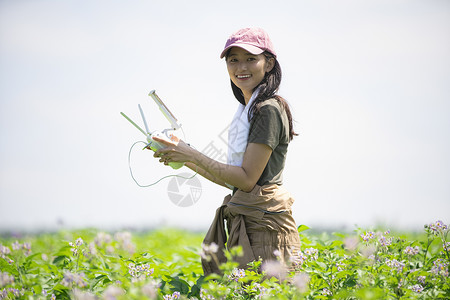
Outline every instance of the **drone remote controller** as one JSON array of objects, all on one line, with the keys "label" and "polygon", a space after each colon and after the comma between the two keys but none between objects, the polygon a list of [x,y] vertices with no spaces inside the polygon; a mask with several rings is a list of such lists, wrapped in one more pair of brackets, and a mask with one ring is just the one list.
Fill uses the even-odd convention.
[{"label": "drone remote controller", "polygon": [[[175,141],[175,137],[173,133],[169,133],[181,128],[181,125],[178,121],[164,104],[160,98],[156,94],[154,89],[149,94],[154,100],[157,105],[158,105],[160,110],[168,120],[171,124],[171,128],[165,129],[162,131],[156,131],[150,132],[142,109],[140,105],[138,105],[139,110],[146,130],[145,131],[133,121],[126,115],[122,111],[121,114],[124,117],[133,125],[146,136],[146,139],[148,143],[145,148],[149,148],[155,152],[165,147],[166,146],[152,139],[156,137],[170,141]],[[185,163],[170,162],[167,164],[174,169],[178,169],[182,167]]]},{"label": "drone remote controller", "polygon": [[[174,141],[174,137],[173,134],[168,134],[169,130],[163,130],[162,132],[156,131],[152,132],[151,134],[147,136],[148,147],[155,152],[165,147],[165,145],[161,144],[161,143],[154,140],[153,141],[153,137],[157,137],[169,141]],[[178,169],[182,167],[184,163],[169,162],[169,166],[170,166],[174,169]]]}]

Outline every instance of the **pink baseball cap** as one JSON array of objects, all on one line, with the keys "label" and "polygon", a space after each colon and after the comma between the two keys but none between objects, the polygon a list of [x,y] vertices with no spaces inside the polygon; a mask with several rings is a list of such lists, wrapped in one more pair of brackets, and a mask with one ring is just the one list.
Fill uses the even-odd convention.
[{"label": "pink baseball cap", "polygon": [[273,45],[267,33],[263,29],[259,28],[245,28],[239,30],[231,35],[226,42],[225,47],[220,56],[220,58],[223,58],[228,50],[232,47],[239,47],[244,49],[252,54],[257,55],[267,51],[271,53],[276,57],[276,54],[273,48]]}]

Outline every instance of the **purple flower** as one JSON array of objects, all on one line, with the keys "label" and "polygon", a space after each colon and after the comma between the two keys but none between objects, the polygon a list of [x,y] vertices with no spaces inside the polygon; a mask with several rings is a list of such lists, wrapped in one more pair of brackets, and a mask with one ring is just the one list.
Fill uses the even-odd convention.
[{"label": "purple flower", "polygon": [[446,251],[450,251],[450,242],[444,242],[443,245],[443,249]]},{"label": "purple flower", "polygon": [[425,284],[426,277],[424,276],[418,276],[417,280],[418,280],[419,283],[424,284]]},{"label": "purple flower", "polygon": [[434,223],[428,224],[430,225],[425,225],[425,228],[428,229],[429,232],[435,235],[438,235],[449,228],[449,227],[440,220],[439,220]]},{"label": "purple flower", "polygon": [[166,300],[175,300],[180,298],[180,292],[175,292],[171,295],[167,295],[163,296],[163,299]]},{"label": "purple flower", "polygon": [[405,266],[405,264],[396,260],[397,259],[392,259],[394,260],[387,260],[386,263],[389,267],[395,269],[399,272],[403,272],[402,271]]},{"label": "purple flower", "polygon": [[362,234],[360,235],[364,242],[368,242],[375,237],[375,236],[374,232],[370,231],[368,232],[367,232],[364,234]]},{"label": "purple flower", "polygon": [[234,268],[231,273],[232,274],[228,275],[228,279],[233,280],[237,282],[240,281],[238,280],[245,277],[245,270],[243,269]]},{"label": "purple flower", "polygon": [[149,264],[146,264],[136,265],[133,263],[129,263],[128,268],[128,272],[132,277],[132,282],[135,282],[146,279],[146,277],[150,276],[153,274],[154,270],[152,267],[151,269]]},{"label": "purple flower", "polygon": [[413,248],[414,247],[407,246],[404,251],[405,254],[411,255],[415,255],[419,253],[419,248],[420,247],[416,246]]},{"label": "purple flower", "polygon": [[386,247],[390,246],[392,242],[392,238],[385,239],[387,238],[384,236],[380,236],[379,241],[380,245],[384,247]]},{"label": "purple flower", "polygon": [[343,270],[345,266],[345,264],[341,262],[338,262],[335,264],[338,272],[339,272]]},{"label": "purple flower", "polygon": [[332,295],[332,293],[329,289],[325,288],[324,288],[321,293],[323,296],[327,296]]},{"label": "purple flower", "polygon": [[435,275],[440,275],[446,277],[448,277],[449,276],[448,267],[449,264],[442,259],[438,259],[433,262],[433,264],[434,264],[431,270],[429,271]]},{"label": "purple flower", "polygon": [[419,284],[417,284],[413,286],[408,287],[411,289],[411,290],[417,293],[418,293],[422,292],[424,288]]},{"label": "purple flower", "polygon": [[1,243],[0,246],[0,257],[5,258],[6,256],[7,255],[11,253],[11,251],[9,247],[5,246],[4,247]]},{"label": "purple flower", "polygon": [[301,251],[298,251],[296,255],[290,257],[290,261],[294,264],[294,266],[298,268],[302,267],[303,263],[307,260],[307,256]]},{"label": "purple flower", "polygon": [[70,288],[75,285],[81,288],[86,286],[87,284],[85,281],[85,277],[84,273],[76,274],[77,273],[66,272],[65,274],[64,272],[64,277],[61,283],[63,285]]}]

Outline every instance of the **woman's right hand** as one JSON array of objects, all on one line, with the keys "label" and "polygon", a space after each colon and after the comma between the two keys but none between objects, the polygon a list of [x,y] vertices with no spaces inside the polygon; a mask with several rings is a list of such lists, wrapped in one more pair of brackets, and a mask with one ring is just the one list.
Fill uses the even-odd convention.
[{"label": "woman's right hand", "polygon": [[153,140],[165,146],[154,153],[154,157],[160,158],[160,162],[164,163],[166,166],[170,162],[179,162],[184,163],[192,161],[193,153],[194,149],[188,145],[182,140],[174,137],[174,141],[170,141],[157,137],[153,137]]}]

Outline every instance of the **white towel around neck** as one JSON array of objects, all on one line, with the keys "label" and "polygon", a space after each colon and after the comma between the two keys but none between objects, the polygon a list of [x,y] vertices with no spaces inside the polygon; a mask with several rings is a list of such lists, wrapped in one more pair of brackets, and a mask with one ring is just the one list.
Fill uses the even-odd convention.
[{"label": "white towel around neck", "polygon": [[259,86],[253,93],[249,101],[245,106],[240,103],[231,123],[228,133],[228,151],[227,164],[235,166],[242,166],[244,154],[248,143],[248,138],[250,126],[250,123],[248,119],[248,112],[251,105],[254,100],[257,96],[259,92]]}]

